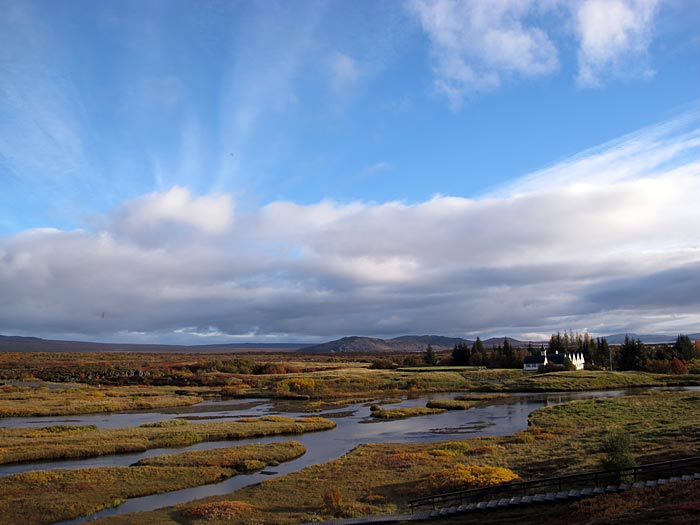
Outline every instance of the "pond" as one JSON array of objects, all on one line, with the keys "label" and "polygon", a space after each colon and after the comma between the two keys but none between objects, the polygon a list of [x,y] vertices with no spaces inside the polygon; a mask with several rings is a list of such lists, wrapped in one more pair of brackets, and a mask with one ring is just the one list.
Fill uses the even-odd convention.
[{"label": "pond", "polygon": [[[249,475],[239,475],[219,483],[128,500],[118,507],[106,509],[90,517],[63,523],[80,523],[94,518],[117,514],[151,510],[209,496],[227,494],[242,487],[296,471],[311,465],[331,461],[343,455],[362,443],[416,443],[482,436],[505,436],[524,430],[530,413],[539,407],[574,400],[624,395],[625,390],[587,392],[526,394],[516,393],[488,400],[466,411],[449,411],[444,413],[398,420],[377,420],[370,417],[370,403],[361,403],[323,411],[313,414],[335,420],[337,427],[331,430],[290,436],[282,436],[201,443],[177,449],[155,449],[139,453],[113,455],[77,460],[51,461],[0,466],[0,476],[29,471],[61,468],[66,469],[106,466],[128,466],[143,458],[188,450],[202,450],[253,443],[267,443],[292,439],[300,441],[308,448],[306,454],[299,458]],[[282,405],[266,400],[245,400],[209,401],[193,406],[142,412],[53,417],[11,418],[0,420],[0,425],[18,427],[59,424],[94,425],[103,428],[127,427],[179,417],[191,419],[193,424],[200,420],[231,418],[277,414],[293,417],[309,414],[303,403],[286,403]],[[411,407],[424,406],[430,399],[452,399],[460,393],[427,395],[403,400],[383,407]]]}]

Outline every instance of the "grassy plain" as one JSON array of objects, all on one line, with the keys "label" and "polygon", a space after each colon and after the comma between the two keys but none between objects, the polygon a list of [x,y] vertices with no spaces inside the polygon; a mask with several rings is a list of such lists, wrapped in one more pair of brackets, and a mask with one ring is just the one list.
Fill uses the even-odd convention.
[{"label": "grassy plain", "polygon": [[64,388],[55,388],[6,385],[0,387],[0,417],[11,417],[67,415],[134,410],[155,409],[167,407],[187,406],[202,402],[205,396],[210,397],[218,393],[209,389],[199,388],[186,391],[172,387],[140,386],[128,386],[109,388],[101,388],[85,385],[68,385]]},{"label": "grassy plain", "polygon": [[59,426],[36,428],[0,428],[0,463],[5,463],[90,457],[112,454],[139,452],[154,448],[187,446],[200,442],[285,434],[296,434],[333,428],[336,424],[331,420],[316,417],[292,418],[277,416],[266,416],[258,418],[246,418],[231,422],[186,423],[181,420],[175,425],[164,423],[144,425],[136,428],[98,429],[93,426]]},{"label": "grassy plain", "polygon": [[0,416],[59,415],[191,405],[205,396],[279,398],[332,401],[342,399],[348,402],[367,399],[435,392],[460,391],[511,392],[570,391],[626,388],[636,386],[658,386],[700,384],[700,374],[675,375],[627,372],[584,371],[534,374],[515,369],[483,369],[471,367],[410,367],[393,370],[369,369],[374,356],[284,354],[280,356],[265,354],[224,355],[220,354],[122,354],[0,353],[0,381],[37,378],[58,381],[67,388],[36,388],[16,386],[12,384],[0,385]]},{"label": "grassy plain", "polygon": [[613,430],[623,430],[631,436],[634,456],[639,464],[700,454],[700,394],[685,392],[655,392],[649,394],[597,400],[576,401],[537,410],[531,416],[529,430],[505,437],[478,438],[436,443],[362,445],[340,459],[242,489],[228,496],[209,498],[188,504],[130,516],[116,516],[97,521],[102,525],[126,524],[135,521],[142,524],[194,524],[187,510],[206,503],[212,509],[233,503],[244,511],[221,520],[212,510],[204,523],[226,523],[245,524],[254,522],[288,524],[335,517],[404,512],[409,499],[428,494],[431,489],[431,474],[457,465],[507,468],[525,479],[598,469],[605,456],[601,446],[602,439]]},{"label": "grassy plain", "polygon": [[132,467],[112,467],[28,472],[0,478],[0,523],[46,524],[92,514],[103,508],[117,505],[127,498],[142,496],[197,486],[223,480],[239,473],[248,472],[295,458],[305,454],[305,447],[299,443],[291,441],[266,445],[252,445],[170,455],[145,460]]}]

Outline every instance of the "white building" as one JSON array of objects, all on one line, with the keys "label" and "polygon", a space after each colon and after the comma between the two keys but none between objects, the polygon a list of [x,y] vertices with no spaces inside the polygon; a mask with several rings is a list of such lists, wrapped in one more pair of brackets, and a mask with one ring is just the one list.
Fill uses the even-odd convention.
[{"label": "white building", "polygon": [[534,355],[526,356],[524,360],[523,369],[526,371],[538,371],[540,366],[544,366],[551,363],[552,364],[560,366],[564,366],[567,358],[571,361],[576,368],[576,370],[580,370],[584,369],[585,361],[582,353],[578,352],[574,353],[547,353],[543,351],[538,355]]}]

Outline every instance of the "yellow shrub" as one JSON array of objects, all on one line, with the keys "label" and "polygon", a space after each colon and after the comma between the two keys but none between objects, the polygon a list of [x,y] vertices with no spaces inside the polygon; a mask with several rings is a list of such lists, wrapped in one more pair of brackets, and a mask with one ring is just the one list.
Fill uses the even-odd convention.
[{"label": "yellow shrub", "polygon": [[438,471],[430,475],[428,481],[431,490],[444,492],[470,489],[499,484],[517,480],[519,479],[518,475],[508,469],[497,467],[457,464],[449,468]]},{"label": "yellow shrub", "polygon": [[453,450],[441,449],[434,449],[428,452],[428,453],[433,456],[438,457],[456,457],[457,453],[457,452]]}]

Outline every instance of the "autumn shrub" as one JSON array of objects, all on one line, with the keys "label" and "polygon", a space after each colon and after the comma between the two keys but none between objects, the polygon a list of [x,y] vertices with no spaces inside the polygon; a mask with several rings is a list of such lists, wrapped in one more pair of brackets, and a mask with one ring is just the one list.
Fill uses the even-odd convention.
[{"label": "autumn shrub", "polygon": [[236,465],[236,469],[245,472],[250,472],[262,469],[267,465],[265,462],[255,459],[246,459]]},{"label": "autumn shrub", "polygon": [[681,375],[689,373],[686,366],[678,357],[674,357],[672,361],[670,362],[668,372],[671,374]]},{"label": "autumn shrub", "polygon": [[500,484],[518,480],[519,476],[509,469],[498,467],[471,465],[466,465],[457,463],[452,467],[435,472],[428,477],[428,484],[431,491],[446,492],[464,490]]},{"label": "autumn shrub", "polygon": [[331,485],[323,494],[323,501],[324,509],[329,513],[335,516],[341,514],[343,511],[343,498],[342,494],[339,489],[335,485]]},{"label": "autumn shrub", "polygon": [[[620,430],[616,430],[603,440],[603,452],[607,455],[602,464],[603,468],[607,470],[616,470],[632,468],[636,466],[636,462],[631,451],[631,440],[629,435]],[[616,474],[615,481],[619,483],[630,481],[631,476]]]},{"label": "autumn shrub", "polygon": [[248,503],[243,501],[233,501],[225,501],[206,503],[194,506],[183,511],[184,516],[191,519],[204,520],[228,520],[236,518],[240,516],[250,514],[257,509]]}]

